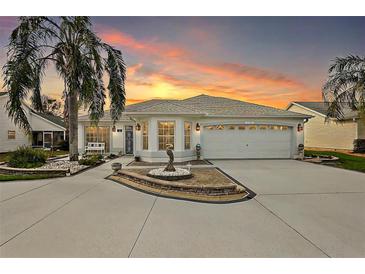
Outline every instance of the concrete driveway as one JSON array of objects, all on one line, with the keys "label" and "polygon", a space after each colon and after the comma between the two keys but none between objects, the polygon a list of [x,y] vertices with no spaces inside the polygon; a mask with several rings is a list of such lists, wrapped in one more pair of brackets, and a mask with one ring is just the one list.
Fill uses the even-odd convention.
[{"label": "concrete driveway", "polygon": [[[133,190],[103,178],[110,174],[110,163],[101,166],[73,177],[48,180],[0,183],[0,257],[7,257],[365,257],[365,215],[363,211],[365,204],[365,174],[289,160],[229,160],[213,162],[219,167],[258,194],[254,199],[244,202],[220,205],[190,202],[156,197]],[[129,162],[131,158],[123,158],[122,161]]]}]

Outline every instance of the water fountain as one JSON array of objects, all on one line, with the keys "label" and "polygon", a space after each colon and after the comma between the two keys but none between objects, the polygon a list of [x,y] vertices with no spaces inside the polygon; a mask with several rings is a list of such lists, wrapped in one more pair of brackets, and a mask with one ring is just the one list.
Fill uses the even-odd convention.
[{"label": "water fountain", "polygon": [[166,147],[166,152],[169,157],[169,161],[166,167],[165,168],[161,168],[153,169],[148,172],[147,176],[164,180],[173,181],[191,178],[193,176],[190,170],[185,169],[181,168],[175,168],[173,164],[174,161],[173,146],[169,144]]}]

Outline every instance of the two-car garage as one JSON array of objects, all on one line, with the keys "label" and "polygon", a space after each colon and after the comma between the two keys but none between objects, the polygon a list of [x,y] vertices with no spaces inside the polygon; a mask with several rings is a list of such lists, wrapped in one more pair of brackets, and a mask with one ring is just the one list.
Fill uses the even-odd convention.
[{"label": "two-car garage", "polygon": [[275,125],[253,124],[250,125],[224,124],[218,125],[208,125],[203,127],[202,134],[202,153],[204,158],[209,159],[245,159],[265,158],[269,159],[278,158],[291,158],[292,138],[292,127],[280,125]]}]

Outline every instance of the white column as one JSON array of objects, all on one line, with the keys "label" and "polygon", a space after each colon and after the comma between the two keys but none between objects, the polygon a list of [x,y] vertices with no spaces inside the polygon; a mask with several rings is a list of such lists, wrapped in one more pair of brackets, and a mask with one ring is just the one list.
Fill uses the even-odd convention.
[{"label": "white column", "polygon": [[150,151],[158,151],[158,130],[157,119],[155,118],[151,118],[149,121],[149,131],[148,146]]},{"label": "white column", "polygon": [[184,149],[184,120],[182,119],[176,119],[175,122],[175,151],[183,151]]},{"label": "white column", "polygon": [[84,152],[85,147],[84,140],[85,139],[84,132],[84,124],[79,123],[78,126],[78,146],[79,152]]}]

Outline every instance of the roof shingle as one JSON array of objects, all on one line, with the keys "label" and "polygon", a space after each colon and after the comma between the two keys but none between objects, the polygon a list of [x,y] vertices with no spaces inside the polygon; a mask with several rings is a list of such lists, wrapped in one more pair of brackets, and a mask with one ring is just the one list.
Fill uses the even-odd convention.
[{"label": "roof shingle", "polygon": [[[297,102],[297,101],[293,103],[295,103],[324,115],[327,116],[327,111],[330,104],[329,102]],[[353,110],[349,107],[345,105],[343,109],[344,119],[349,119],[356,118],[359,116],[358,112]]]},{"label": "roof shingle", "polygon": [[[138,113],[143,114],[153,114],[158,113],[175,114],[185,114],[211,116],[224,116],[247,117],[310,117],[306,115],[272,107],[265,106],[227,98],[210,96],[202,94],[197,96],[181,100],[157,99],[149,100],[147,101],[126,106],[125,111],[122,116],[122,120],[128,120],[128,114],[134,114]],[[102,120],[111,120],[110,112],[106,111]],[[82,121],[88,121],[89,119],[87,115],[78,117]]]}]

